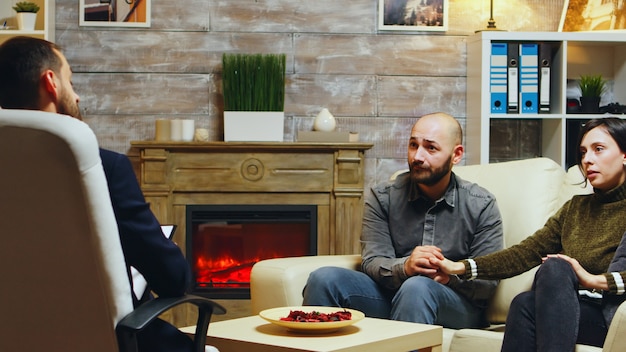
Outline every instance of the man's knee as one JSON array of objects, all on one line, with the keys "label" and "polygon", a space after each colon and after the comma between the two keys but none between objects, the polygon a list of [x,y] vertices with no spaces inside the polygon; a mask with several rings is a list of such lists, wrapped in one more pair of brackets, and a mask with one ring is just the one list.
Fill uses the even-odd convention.
[{"label": "man's knee", "polygon": [[303,293],[306,299],[309,295],[318,296],[323,292],[326,294],[337,291],[342,282],[346,282],[352,274],[349,269],[334,267],[321,267],[310,273],[305,286]]},{"label": "man's knee", "polygon": [[334,267],[322,267],[317,269],[310,273],[307,283],[310,284],[322,284],[333,283],[346,277],[349,273],[348,274],[349,269]]},{"label": "man's knee", "polygon": [[428,277],[420,276],[413,276],[404,281],[404,282],[400,287],[396,296],[409,296],[415,299],[425,298],[434,294],[435,290],[435,285],[441,285],[436,282]]}]

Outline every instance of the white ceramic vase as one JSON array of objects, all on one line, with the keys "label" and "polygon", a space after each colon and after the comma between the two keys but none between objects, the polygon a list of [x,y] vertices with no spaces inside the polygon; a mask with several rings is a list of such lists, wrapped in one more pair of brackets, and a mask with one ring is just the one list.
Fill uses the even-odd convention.
[{"label": "white ceramic vase", "polygon": [[21,30],[34,30],[37,16],[37,13],[29,12],[19,12],[17,13],[17,17],[18,29]]},{"label": "white ceramic vase", "polygon": [[315,118],[313,127],[315,131],[319,131],[328,132],[334,131],[336,126],[336,121],[334,117],[327,108],[323,108],[320,112]]}]

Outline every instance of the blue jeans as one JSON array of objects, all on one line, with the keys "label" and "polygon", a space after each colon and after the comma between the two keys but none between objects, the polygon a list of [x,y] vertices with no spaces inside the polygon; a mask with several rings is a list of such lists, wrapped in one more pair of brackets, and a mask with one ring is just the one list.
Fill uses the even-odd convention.
[{"label": "blue jeans", "polygon": [[574,271],[566,261],[556,258],[551,258],[541,265],[535,276],[532,290],[522,293],[515,297],[511,304],[507,318],[502,352],[512,351],[521,352],[525,351],[540,352],[548,351],[561,352],[574,351],[576,342],[601,347],[607,332],[601,305],[578,299],[578,280]]},{"label": "blue jeans", "polygon": [[412,277],[406,280],[397,291],[382,288],[364,273],[358,271],[334,267],[322,267],[311,273],[303,292],[304,300],[304,305],[341,307],[354,309],[364,312],[365,316],[428,324],[435,324],[457,329],[462,328],[485,327],[483,310],[474,306],[466,299],[447,286],[438,283],[429,278],[421,276]]}]

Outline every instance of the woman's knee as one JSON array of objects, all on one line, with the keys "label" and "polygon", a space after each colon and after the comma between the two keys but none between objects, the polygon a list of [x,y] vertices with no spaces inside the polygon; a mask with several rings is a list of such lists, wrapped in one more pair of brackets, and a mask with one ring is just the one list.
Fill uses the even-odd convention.
[{"label": "woman's knee", "polygon": [[571,265],[565,260],[560,258],[550,258],[545,261],[541,265],[539,270],[552,272],[561,273],[565,271],[572,271]]},{"label": "woman's knee", "polygon": [[575,273],[573,269],[570,264],[566,261],[562,259],[558,258],[550,258],[544,262],[539,268],[536,275],[538,279],[547,280],[555,283],[567,281],[574,282],[577,284],[577,278]]}]

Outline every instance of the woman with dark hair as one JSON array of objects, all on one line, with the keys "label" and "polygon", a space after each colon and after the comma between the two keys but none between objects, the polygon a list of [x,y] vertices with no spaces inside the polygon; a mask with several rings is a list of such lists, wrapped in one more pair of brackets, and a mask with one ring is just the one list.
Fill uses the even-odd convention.
[{"label": "woman with dark hair", "polygon": [[541,264],[536,274],[531,291],[520,293],[512,302],[507,319],[502,351],[574,351],[576,343],[602,347],[611,320],[617,307],[625,299],[626,264],[626,239],[620,244],[621,239],[626,236],[626,121],[615,117],[589,120],[579,135],[577,159],[579,167],[585,178],[593,187],[593,194],[576,196],[564,204],[556,214],[549,218],[544,226],[519,244],[493,254],[457,262],[434,259],[430,261],[447,274],[458,274],[470,279],[502,279],[521,274]]}]

